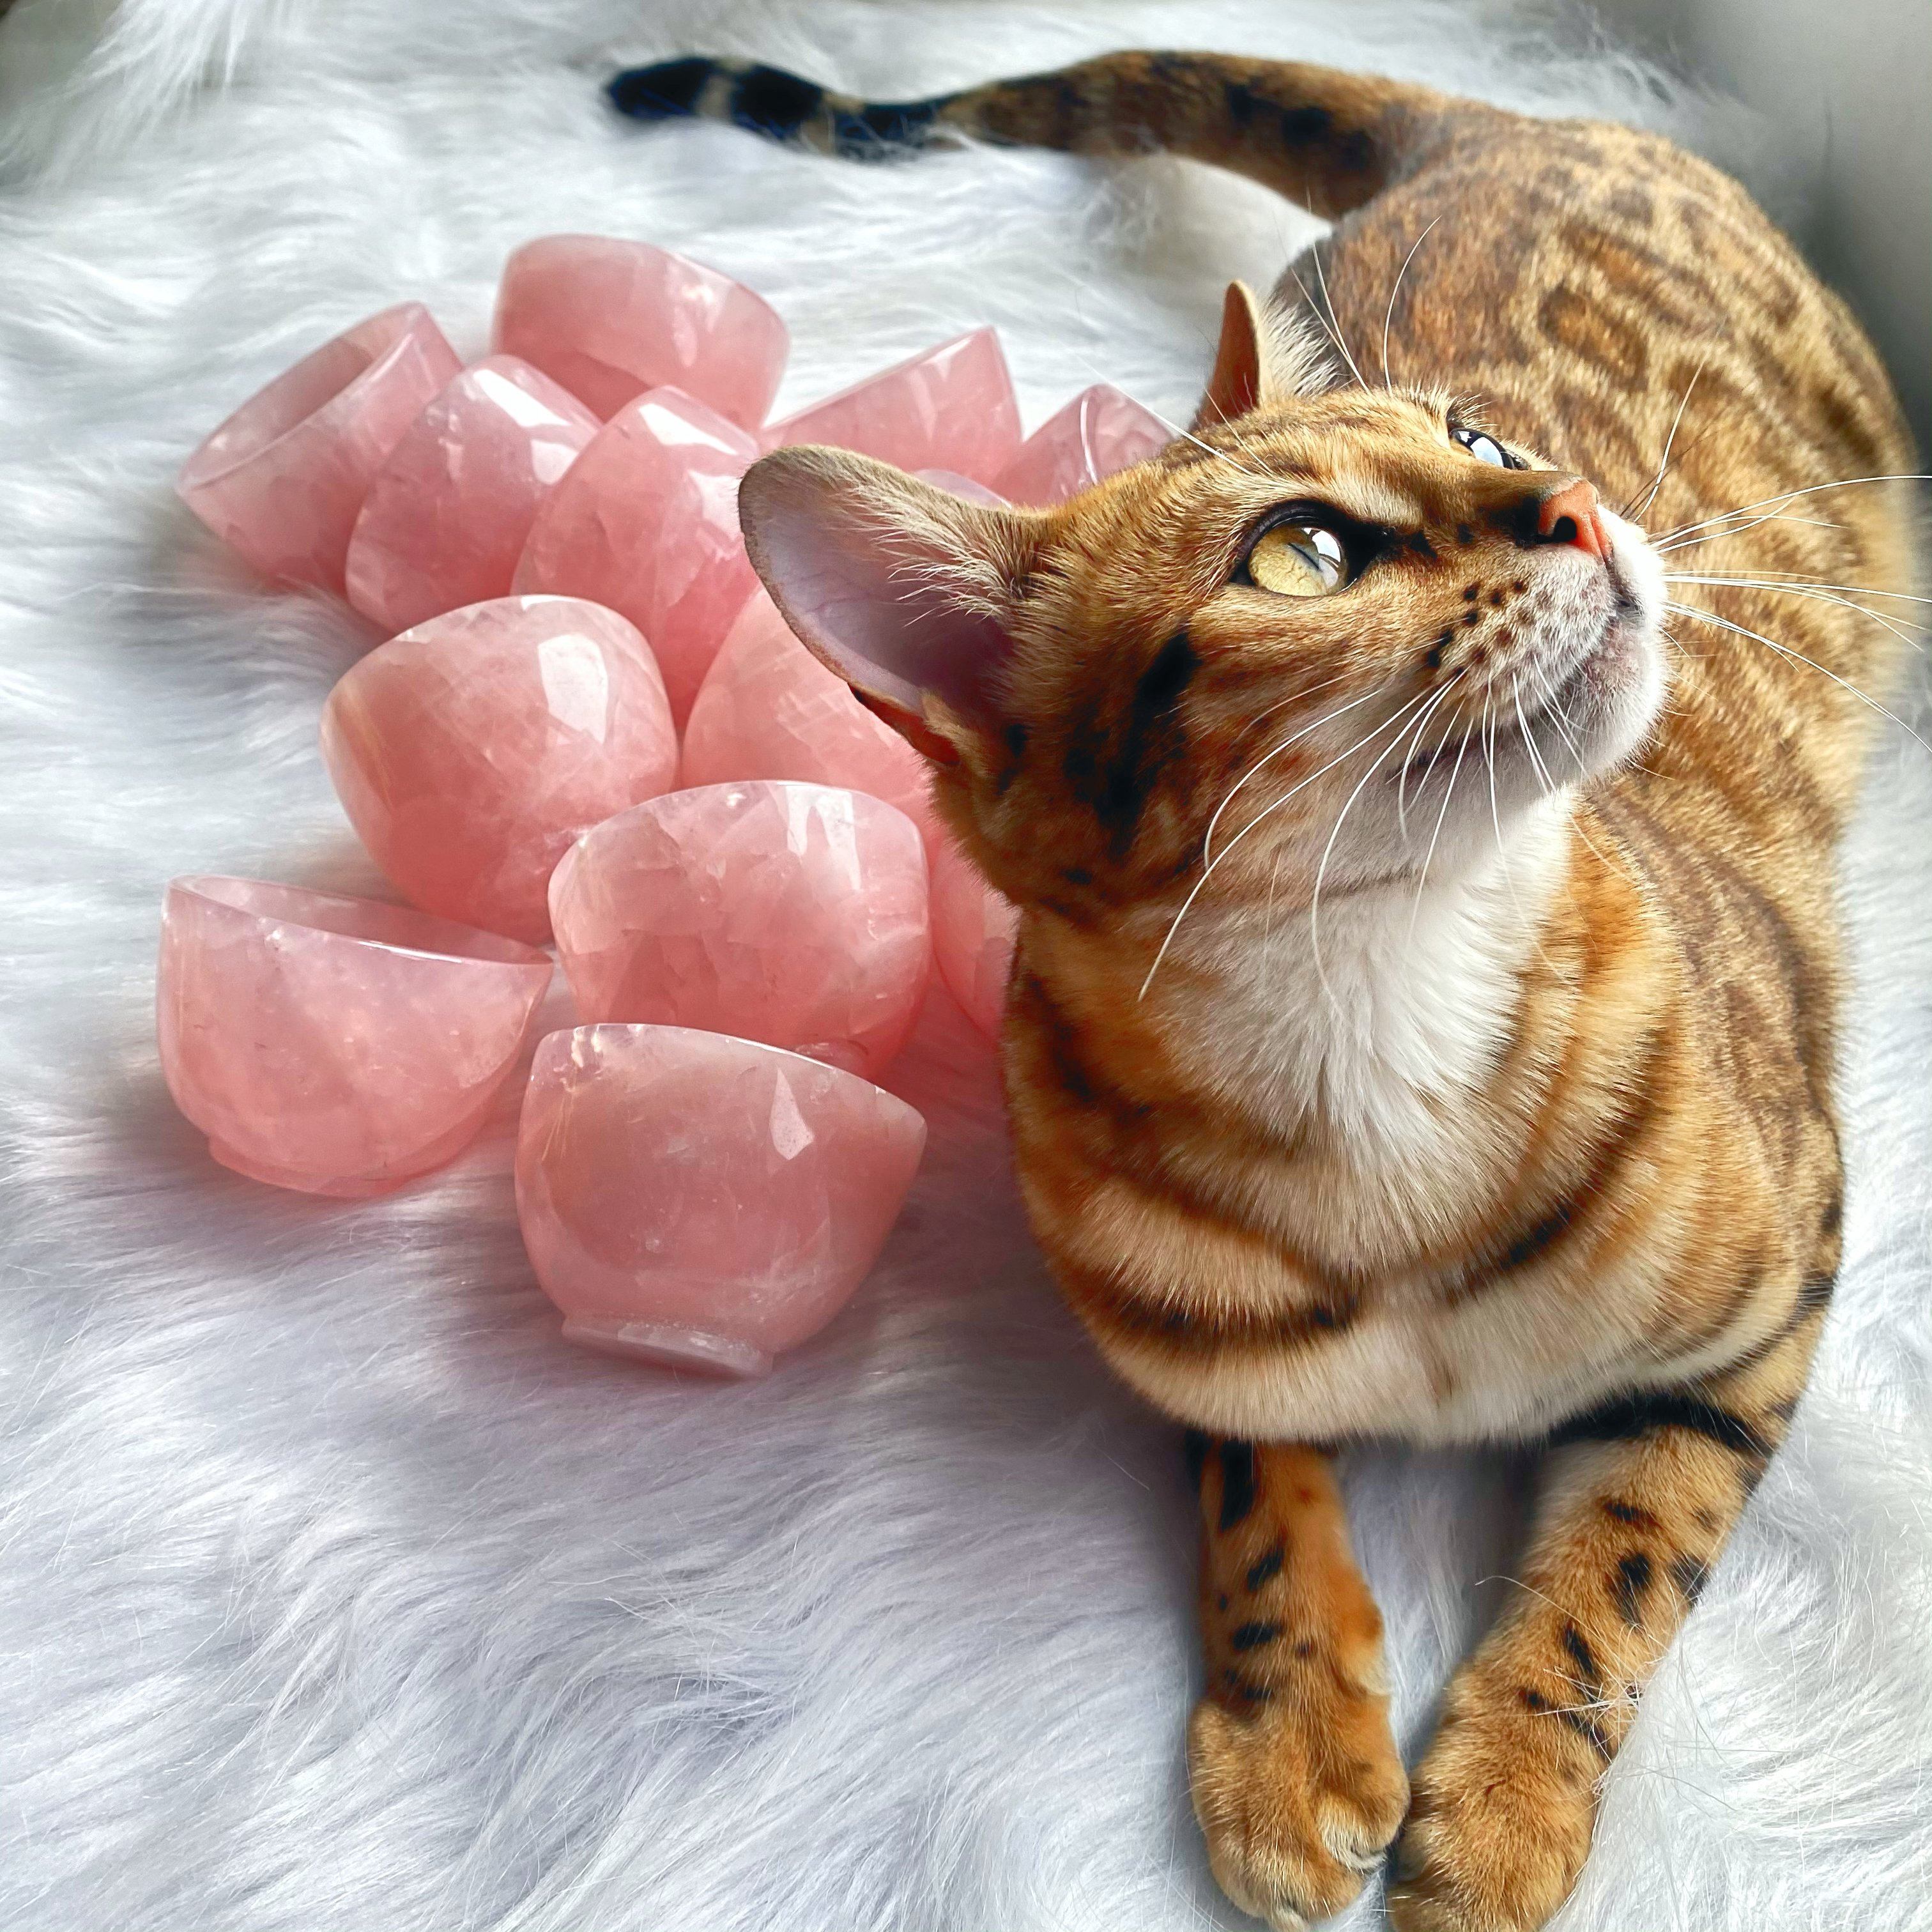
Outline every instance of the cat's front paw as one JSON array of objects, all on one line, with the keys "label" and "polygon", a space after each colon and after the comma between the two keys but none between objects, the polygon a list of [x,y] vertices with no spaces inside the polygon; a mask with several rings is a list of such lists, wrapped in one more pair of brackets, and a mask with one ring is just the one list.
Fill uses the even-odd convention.
[{"label": "cat's front paw", "polygon": [[1281,1932],[1294,1932],[1340,1910],[1354,1898],[1399,1829],[1407,1803],[1408,1784],[1388,1726],[1385,1698],[1370,1694],[1304,1699],[1283,1692],[1245,1714],[1205,1700],[1196,1707],[1190,1726],[1188,1756],[1193,1801],[1216,1880],[1232,1903]]},{"label": "cat's front paw", "polygon": [[1396,1932],[1536,1932],[1555,1913],[1575,1883],[1589,1849],[1595,1810],[1595,1781],[1608,1757],[1589,1742],[1590,1712],[1573,1705],[1559,1709],[1529,1693],[1474,1675],[1453,1688],[1442,1729],[1416,1774],[1412,1808],[1396,1852],[1387,1912]]}]

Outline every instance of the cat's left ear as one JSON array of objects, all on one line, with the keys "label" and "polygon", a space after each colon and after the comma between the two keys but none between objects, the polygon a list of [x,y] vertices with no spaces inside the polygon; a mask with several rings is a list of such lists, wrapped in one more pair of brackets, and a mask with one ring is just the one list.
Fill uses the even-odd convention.
[{"label": "cat's left ear", "polygon": [[957,764],[1003,723],[1012,616],[1038,544],[1036,515],[965,500],[874,460],[838,450],[806,446],[776,451],[750,466],[740,487],[740,520],[751,561],[791,629],[866,705],[935,762]]}]

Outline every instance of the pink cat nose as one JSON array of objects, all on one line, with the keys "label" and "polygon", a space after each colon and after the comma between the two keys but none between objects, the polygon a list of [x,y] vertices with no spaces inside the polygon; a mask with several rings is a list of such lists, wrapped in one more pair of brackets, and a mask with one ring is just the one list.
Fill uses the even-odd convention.
[{"label": "pink cat nose", "polygon": [[1540,506],[1538,526],[1539,540],[1545,543],[1574,544],[1602,562],[1608,557],[1609,539],[1598,509],[1597,493],[1588,481],[1579,478],[1544,498]]}]

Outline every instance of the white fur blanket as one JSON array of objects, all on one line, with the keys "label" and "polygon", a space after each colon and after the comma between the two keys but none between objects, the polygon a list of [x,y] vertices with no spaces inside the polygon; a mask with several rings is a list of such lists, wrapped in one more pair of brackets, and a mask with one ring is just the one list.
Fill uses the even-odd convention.
[{"label": "white fur blanket", "polygon": [[[782,409],[979,322],[1001,328],[1030,420],[1100,375],[1175,413],[1200,377],[1225,277],[1268,277],[1309,225],[1269,197],[1173,164],[1120,169],[990,152],[866,171],[774,151],[724,130],[619,125],[596,91],[612,62],[695,48],[755,53],[895,94],[1132,44],[1215,44],[1377,66],[1528,104],[1661,119],[1736,162],[1747,129],[1585,47],[1527,44],[1500,10],[1276,0],[1040,6],[851,0],[124,0],[110,38],[64,83],[100,4],[22,0],[0,32],[0,1924],[16,1932],[1149,1932],[1225,1924],[1188,1814],[1178,1747],[1193,1668],[1192,1514],[1173,1432],[1110,1386],[1047,1286],[1015,1209],[987,1056],[938,1001],[904,1078],[934,1125],[928,1166],[884,1265],[834,1327],[758,1386],[712,1388],[608,1364],[563,1346],[519,1250],[508,1184],[508,1119],[446,1176],[397,1199],[349,1206],[273,1192],[217,1170],[164,1096],[151,1037],[152,954],[163,881],[204,868],[372,888],[316,758],[320,701],[366,639],[321,602],[266,595],[216,555],[169,495],[174,467],[230,405],[308,346],[365,311],[418,294],[474,350],[506,251],[545,230],[601,229],[680,247],[749,279],[788,315],[796,346]],[[1896,734],[1881,756],[1851,867],[1861,987],[1843,1053],[1850,1174],[1846,1266],[1814,1391],[1606,1785],[1599,1842],[1566,1932],[1898,1932],[1932,1922],[1932,769]],[[1487,1614],[1518,1534],[1520,1465],[1390,1453],[1353,1460],[1358,1538],[1390,1623],[1403,1735],[1419,1742],[1446,1668]]]}]

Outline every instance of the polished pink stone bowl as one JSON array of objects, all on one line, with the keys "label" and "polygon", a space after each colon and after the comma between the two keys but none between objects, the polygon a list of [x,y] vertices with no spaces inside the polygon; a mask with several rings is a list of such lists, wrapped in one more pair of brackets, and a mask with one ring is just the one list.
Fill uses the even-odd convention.
[{"label": "polished pink stone bowl", "polygon": [[622,613],[642,631],[657,656],[675,718],[682,726],[707,669],[757,581],[739,532],[737,482],[760,452],[758,440],[706,406],[673,388],[659,388],[638,398],[615,414],[539,506],[514,572],[514,589],[587,597]]},{"label": "polished pink stone bowl", "polygon": [[816,784],[755,781],[669,792],[589,830],[562,860],[550,883],[550,908],[560,957],[583,1017],[590,1021],[644,1022],[726,1031],[794,1050],[874,1079],[899,1051],[915,1022],[930,963],[926,860],[919,830],[901,812],[874,797]]},{"label": "polished pink stone bowl", "polygon": [[1012,463],[1021,446],[1021,421],[1010,374],[995,332],[988,326],[974,331],[914,357],[764,430],[765,447],[820,444],[851,449],[915,472],[931,469],[952,472],[987,484]]},{"label": "polished pink stone bowl", "polygon": [[284,373],[230,415],[192,454],[177,478],[178,494],[202,523],[267,578],[342,592],[350,535],[374,476],[417,415],[459,370],[460,361],[422,304],[408,302],[364,320]]},{"label": "polished pink stone bowl", "polygon": [[422,409],[375,476],[351,536],[344,567],[348,601],[390,634],[449,610],[509,593],[517,562],[541,502],[598,431],[598,421],[583,404],[538,370],[512,356],[492,356],[460,371]]},{"label": "polished pink stone bowl", "polygon": [[700,689],[686,728],[681,776],[687,787],[757,778],[788,778],[852,789],[885,800],[913,818],[929,842],[938,836],[926,761],[906,741],[858,702],[847,685],[812,656],[793,634],[766,592],[755,592],[720,650]]},{"label": "polished pink stone bowl", "polygon": [[1015,503],[1042,506],[1060,503],[1105,477],[1153,456],[1175,439],[1173,432],[1150,412],[1114,386],[1102,383],[1083,391],[1036,430],[994,481],[1000,495]]},{"label": "polished pink stone bowl", "polygon": [[659,674],[643,638],[617,614],[579,599],[544,596],[501,598],[434,617],[368,654],[338,682],[323,711],[322,756],[349,818],[377,866],[412,902],[430,912],[536,944],[550,937],[547,886],[557,861],[584,830],[675,784],[679,759],[676,736]]},{"label": "polished pink stone bowl", "polygon": [[646,389],[674,385],[747,428],[761,424],[782,377],[789,348],[786,325],[763,297],[714,269],[646,243],[612,237],[560,234],[520,247],[508,260],[500,285],[494,327],[494,346],[540,368],[605,418]]},{"label": "polished pink stone bowl", "polygon": [[200,876],[173,881],[165,896],[158,985],[158,1034],[163,1072],[178,1106],[206,1136],[214,1159],[239,1173],[282,1186],[322,1195],[357,1196],[387,1192],[448,1162],[475,1136],[518,1058],[552,971],[547,956],[516,943],[394,906],[266,882]]},{"label": "polished pink stone bowl", "polygon": [[992,887],[950,836],[940,838],[933,854],[931,878],[931,918],[936,963],[943,982],[982,1032],[995,1041],[999,1036],[1015,948],[1018,914],[1012,903]]},{"label": "polished pink stone bowl", "polygon": [[565,1314],[565,1336],[585,1346],[666,1365],[730,1376],[755,1376],[830,1321],[873,1265],[918,1168],[926,1132],[922,1116],[902,1101],[849,1072],[776,1048],[718,1034],[656,1025],[597,1025],[548,1035],[539,1046],[524,1106],[516,1167],[518,1208],[525,1244],[540,1285]]}]

